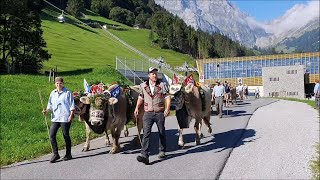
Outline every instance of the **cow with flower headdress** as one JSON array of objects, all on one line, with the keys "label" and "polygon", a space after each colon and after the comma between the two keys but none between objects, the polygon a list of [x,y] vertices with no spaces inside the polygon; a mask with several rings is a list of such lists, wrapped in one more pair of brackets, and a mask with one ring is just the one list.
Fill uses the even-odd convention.
[{"label": "cow with flower headdress", "polygon": [[200,145],[200,140],[202,136],[201,130],[202,120],[208,127],[208,132],[211,133],[212,131],[210,120],[211,110],[211,103],[210,99],[211,99],[210,89],[203,85],[198,83],[193,79],[193,75],[191,74],[181,82],[181,81],[176,82],[170,85],[169,89],[169,93],[173,96],[173,100],[175,101],[176,109],[176,116],[178,121],[179,127],[179,140],[178,142],[179,146],[184,146],[184,143],[182,134],[184,128],[188,128],[191,120],[194,118],[195,120],[194,128],[196,133],[196,137],[195,139],[196,145]]},{"label": "cow with flower headdress", "polygon": [[108,131],[110,131],[113,139],[112,149],[111,149],[110,153],[116,153],[120,151],[120,147],[119,142],[120,135],[127,121],[127,115],[126,117],[127,107],[127,99],[122,89],[118,84],[114,84],[108,87],[102,83],[101,83],[90,86],[85,94],[78,94],[78,96],[74,98],[76,106],[76,113],[80,118],[86,122],[86,141],[84,146],[83,151],[88,151],[90,148],[90,141],[89,137],[91,130],[96,133],[101,134],[105,131],[106,139],[106,143],[109,143],[108,138]]}]

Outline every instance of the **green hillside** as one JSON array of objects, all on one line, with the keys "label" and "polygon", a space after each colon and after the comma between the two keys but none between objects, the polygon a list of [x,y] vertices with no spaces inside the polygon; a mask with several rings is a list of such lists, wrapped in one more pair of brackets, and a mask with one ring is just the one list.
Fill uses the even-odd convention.
[{"label": "green hillside", "polygon": [[57,12],[45,9],[42,15],[42,26],[44,33],[44,38],[47,43],[47,47],[52,56],[50,60],[44,64],[44,69],[49,69],[54,67],[57,65],[59,71],[67,71],[85,68],[89,68],[100,67],[106,65],[115,65],[115,60],[116,56],[121,56],[137,58],[140,58],[133,53],[100,29],[96,29],[85,26],[73,20],[68,18],[66,23],[60,23],[54,18],[59,15]]},{"label": "green hillside", "polygon": [[[140,51],[146,54],[150,57],[155,58],[162,56],[164,57],[166,62],[172,66],[180,66],[186,61],[193,65],[195,65],[195,63],[188,55],[179,53],[172,50],[166,49],[161,49],[157,45],[157,44],[152,45],[150,40],[149,38],[150,30],[148,29],[135,29],[125,25],[121,25],[121,30],[113,29],[109,28],[109,31],[121,39],[126,41],[126,42]],[[88,16],[88,17],[94,21],[103,23],[107,23],[109,24],[113,22],[107,19],[97,15],[92,12],[90,12]]]},{"label": "green hillside", "polygon": [[[106,65],[115,66],[115,60],[116,56],[121,57],[125,57],[129,59],[142,59],[142,57],[134,53],[101,29],[99,28],[92,28],[79,23],[72,17],[67,16],[68,18],[66,23],[59,23],[56,18],[61,13],[48,8],[43,10],[42,17],[42,23],[44,34],[44,39],[46,40],[48,49],[52,56],[52,57],[49,61],[44,63],[44,70],[47,70],[56,66],[58,66],[58,71],[67,71],[88,68],[100,67]],[[144,29],[137,30],[130,27],[107,19],[99,16],[90,11],[86,11],[87,17],[88,19],[83,19],[83,21],[99,22],[101,24],[112,24],[121,30],[109,29],[111,32],[135,48],[151,57],[156,58],[162,56],[165,58],[166,62],[173,66],[177,65],[181,66],[185,60],[193,64],[194,64],[189,56],[170,50],[165,50],[161,49],[155,45],[152,47],[149,39],[150,30]]]},{"label": "green hillside", "polygon": [[[52,55],[52,57],[49,61],[44,63],[43,72],[48,70],[57,66],[59,75],[64,77],[66,87],[72,91],[83,90],[83,77],[89,82],[99,81],[101,80],[106,83],[110,83],[118,81],[125,81],[125,83],[130,84],[114,69],[116,56],[124,57],[132,59],[142,59],[137,55],[114,39],[101,29],[85,26],[75,21],[72,17],[68,17],[65,23],[59,23],[56,18],[60,13],[48,8],[43,10],[42,16],[42,28],[44,32],[44,38],[47,43],[47,48]],[[1,153],[0,166],[3,166],[28,159],[35,158],[43,154],[50,153],[50,144],[43,115],[41,114],[42,107],[39,96],[39,89],[42,95],[44,106],[46,106],[49,94],[54,88],[53,83],[48,83],[48,77],[44,75],[1,75],[0,88],[0,130],[1,134],[0,143],[0,151]],[[156,58],[162,55],[172,65],[180,65],[186,60],[192,61],[188,56],[169,50],[162,50],[155,46],[150,46],[148,39],[149,30],[135,30],[129,27],[107,19],[97,16],[93,13],[87,12],[89,18],[95,21],[99,21],[116,27],[123,30],[110,30],[115,34],[132,46],[136,46],[139,50],[148,55]],[[84,125],[75,119],[70,131],[73,145],[85,142],[85,136]],[[60,149],[64,147],[64,141],[60,130],[57,138]],[[98,136],[92,135],[91,138]],[[47,120],[51,118],[48,115]]]}]

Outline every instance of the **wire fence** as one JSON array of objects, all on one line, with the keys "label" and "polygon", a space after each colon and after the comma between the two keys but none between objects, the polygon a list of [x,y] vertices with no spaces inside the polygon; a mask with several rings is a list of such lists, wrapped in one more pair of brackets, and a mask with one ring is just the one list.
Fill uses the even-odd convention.
[{"label": "wire fence", "polygon": [[159,73],[165,77],[160,77],[166,81],[166,82],[171,83],[171,81],[172,77],[175,72],[171,71],[164,67],[165,64],[163,62],[162,64],[157,62],[158,61],[140,60],[130,59],[118,57],[116,57],[116,70],[120,72],[127,78],[132,78],[133,76],[133,82],[136,83],[138,78],[140,80],[146,77],[143,76],[146,76],[149,67],[153,67],[158,68]]}]

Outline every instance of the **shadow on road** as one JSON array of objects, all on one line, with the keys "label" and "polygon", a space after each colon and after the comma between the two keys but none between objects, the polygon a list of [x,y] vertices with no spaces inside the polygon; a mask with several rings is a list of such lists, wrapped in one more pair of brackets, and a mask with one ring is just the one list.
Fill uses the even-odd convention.
[{"label": "shadow on road", "polygon": [[[194,142],[195,138],[195,134],[193,133],[183,135],[184,140],[185,144],[192,143],[195,145],[188,145],[182,148],[178,147],[178,131],[175,129],[171,129],[166,131],[167,141],[167,152],[168,154],[165,159],[161,160],[157,160],[150,163],[152,164],[177,157],[192,153],[199,153],[204,152],[211,151],[215,153],[221,152],[228,149],[236,148],[243,145],[246,143],[254,141],[256,139],[250,140],[245,140],[248,138],[255,137],[256,131],[252,129],[238,129],[232,130],[225,132],[219,133],[212,136],[208,136],[203,138],[200,145],[196,146]],[[124,154],[140,154],[140,145],[136,145],[135,139],[129,142],[125,142],[121,152]],[[150,156],[155,155],[159,153],[159,137],[157,132],[152,132],[150,142]]]},{"label": "shadow on road", "polygon": [[[230,117],[245,116],[249,116],[247,115],[251,116],[253,114],[247,113],[246,112],[248,111],[239,110],[235,110],[237,111],[230,109],[223,109],[223,113],[224,117]],[[215,111],[215,109],[211,111],[211,116],[215,116],[218,117],[217,111]]]}]

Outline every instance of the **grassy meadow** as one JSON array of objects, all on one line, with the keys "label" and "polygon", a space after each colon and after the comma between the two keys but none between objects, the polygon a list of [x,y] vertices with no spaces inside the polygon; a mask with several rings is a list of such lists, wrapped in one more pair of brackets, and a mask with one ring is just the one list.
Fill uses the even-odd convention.
[{"label": "grassy meadow", "polygon": [[[135,29],[131,27],[124,25],[120,25],[121,30],[113,29],[109,28],[108,30],[115,35],[121,39],[124,40],[130,45],[149,56],[149,57],[156,58],[163,56],[166,62],[172,66],[170,67],[178,66],[182,66],[185,61],[194,66],[196,66],[195,61],[193,61],[191,57],[185,54],[183,54],[167,49],[160,49],[157,45],[157,44],[152,45],[150,40],[149,38],[150,30],[148,29]],[[88,12],[88,17],[94,21],[100,22],[108,24],[112,24],[112,21],[97,15],[92,12],[90,12],[89,14]],[[157,37],[155,33],[155,38]],[[115,24],[118,25],[120,24]]]},{"label": "grassy meadow", "polygon": [[[39,90],[40,90],[44,105],[46,108],[50,92],[55,88],[54,83],[48,83],[48,77],[43,75],[1,75],[1,88],[0,92],[1,96],[1,108],[0,112],[1,116],[0,128],[1,136],[0,146],[1,156],[0,162],[1,166],[7,165],[15,162],[37,157],[42,154],[51,152],[51,148],[43,115],[41,114],[42,107],[39,95]],[[111,67],[106,66],[105,68],[97,68],[92,71],[80,71],[75,75],[71,73],[59,73],[65,78],[65,87],[72,91],[83,90],[83,78],[87,79],[88,83],[100,80],[106,83],[111,83],[121,80],[125,81],[123,77]],[[83,122],[78,122],[78,118],[75,118],[70,131],[73,145],[81,143],[85,141],[85,134]],[[60,147],[64,147],[64,140],[60,129],[57,138]],[[91,137],[98,137],[93,132]],[[47,117],[48,122],[50,122],[50,114]],[[130,82],[125,83],[130,84]]]},{"label": "grassy meadow", "polygon": [[[103,81],[107,83],[115,82],[120,80],[125,81],[123,76],[114,70],[116,56],[125,57],[131,59],[141,59],[141,57],[125,47],[101,29],[88,27],[80,24],[71,17],[68,16],[65,23],[59,23],[56,18],[60,13],[46,7],[41,15],[42,21],[43,36],[47,44],[47,49],[52,55],[51,59],[45,63],[41,73],[57,66],[58,71],[58,75],[64,77],[65,81],[65,86],[72,91],[83,90],[83,77],[89,82]],[[46,106],[50,92],[55,88],[53,83],[49,83],[46,75],[18,75],[0,75],[0,120],[0,150],[1,154],[0,163],[1,167],[17,162],[38,157],[39,156],[51,152],[51,149],[44,118],[41,112],[42,108],[40,101],[38,90],[40,90],[43,98],[44,106]],[[103,22],[116,25],[128,29],[127,31],[111,31],[129,44],[135,46],[142,52],[147,54],[152,57],[164,56],[167,62],[173,65],[180,65],[186,60],[191,61],[191,59],[186,55],[169,50],[162,50],[155,46],[151,46],[148,42],[149,30],[134,30],[127,26],[98,16],[93,13],[89,12],[87,17]],[[84,124],[75,119],[70,131],[72,139],[73,145],[85,142],[85,135]],[[57,138],[60,149],[65,146],[61,130],[59,130]],[[50,122],[49,114],[46,119]],[[126,84],[131,84],[127,80]],[[98,135],[92,135],[93,138]]]},{"label": "grassy meadow", "polygon": [[53,17],[58,15],[58,13],[49,9],[45,9],[42,18],[42,26],[44,38],[47,43],[47,48],[52,55],[51,59],[47,62],[45,62],[43,70],[48,70],[57,66],[59,71],[72,71],[85,68],[92,68],[107,65],[115,66],[115,62],[116,56],[129,57],[139,59],[140,57],[132,52],[132,51],[126,48],[119,42],[100,29],[92,28],[91,27],[82,25],[68,18],[65,23],[60,23]]}]

